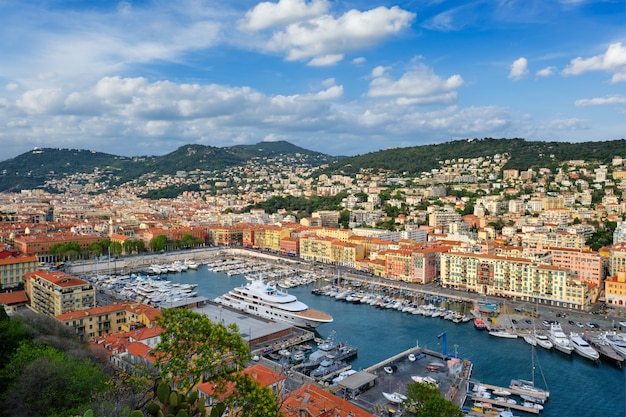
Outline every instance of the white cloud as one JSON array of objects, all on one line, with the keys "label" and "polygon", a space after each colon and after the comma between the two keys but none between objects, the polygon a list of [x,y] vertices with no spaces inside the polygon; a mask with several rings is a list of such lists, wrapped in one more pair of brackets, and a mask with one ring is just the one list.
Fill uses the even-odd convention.
[{"label": "white cloud", "polygon": [[275,26],[281,26],[322,15],[327,12],[329,6],[327,0],[313,0],[308,4],[303,0],[279,0],[278,3],[264,2],[258,4],[251,10],[247,12],[244,20],[240,23],[240,27],[250,30],[259,30]]},{"label": "white cloud", "polygon": [[5,85],[5,89],[8,91],[17,91],[19,88],[19,84],[15,83],[9,83]]},{"label": "white cloud", "polygon": [[571,60],[569,65],[563,71],[563,75],[579,75],[591,71],[603,71],[613,73],[612,82],[617,82],[626,81],[626,46],[623,46],[621,42],[610,44],[604,54],[594,56],[586,59],[579,57]]},{"label": "white cloud", "polygon": [[618,95],[613,96],[593,98],[589,99],[582,99],[576,100],[575,105],[578,107],[582,107],[600,105],[626,104],[626,97]]},{"label": "white cloud", "polygon": [[556,70],[556,67],[552,66],[551,66],[544,68],[536,72],[536,76],[539,77],[548,77],[553,75]]},{"label": "white cloud", "polygon": [[327,55],[315,57],[306,64],[309,66],[329,66],[334,65],[343,60],[344,56],[343,54],[329,54]]},{"label": "white cloud", "polygon": [[452,76],[445,80],[436,75],[430,68],[420,64],[414,70],[407,72],[398,80],[394,80],[390,76],[386,75],[382,67],[376,67],[372,73],[375,78],[371,81],[367,95],[370,97],[395,97],[398,104],[447,104],[456,100],[457,96],[456,90],[464,83],[461,76],[457,74]]},{"label": "white cloud", "polygon": [[520,57],[511,64],[510,68],[510,72],[508,78],[512,80],[518,80],[524,78],[528,73],[528,62],[526,58]]},{"label": "white cloud", "polygon": [[286,54],[286,59],[290,61],[306,61],[311,60],[311,64],[338,62],[345,53],[355,51],[372,46],[410,26],[416,14],[406,11],[396,6],[391,8],[381,7],[363,12],[356,10],[350,10],[337,19],[329,15],[324,15],[288,25],[284,30],[275,32],[265,46],[267,50]]},{"label": "white cloud", "polygon": [[366,62],[366,58],[362,57],[356,57],[358,58],[354,58],[351,62],[354,64],[359,65],[357,64],[362,64]]}]

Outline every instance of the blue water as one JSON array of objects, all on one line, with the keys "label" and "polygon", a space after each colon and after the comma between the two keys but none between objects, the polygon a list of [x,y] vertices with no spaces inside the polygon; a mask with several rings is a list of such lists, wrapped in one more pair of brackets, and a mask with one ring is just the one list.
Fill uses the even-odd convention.
[{"label": "blue water", "polygon": [[[320,337],[326,337],[332,331],[336,331],[336,341],[346,342],[359,348],[358,358],[350,363],[354,369],[364,369],[417,344],[439,352],[443,350],[443,337],[437,337],[445,333],[447,353],[471,360],[474,365],[473,378],[488,384],[507,386],[513,378],[531,379],[532,355],[530,346],[521,339],[496,339],[474,329],[471,323],[457,324],[437,318],[430,318],[387,309],[377,309],[368,305],[356,305],[336,300],[330,297],[313,295],[310,291],[313,286],[305,286],[288,290],[311,307],[331,314],[335,322],[319,326],[318,331]],[[535,379],[538,386],[543,386],[542,371],[551,394],[550,399],[541,415],[547,417],[579,416],[584,417],[611,417],[626,416],[626,372],[606,363],[595,364],[575,354],[570,356],[554,351],[536,348]],[[170,274],[167,278],[175,282],[198,283],[198,294],[212,299],[245,282],[244,278],[209,271],[204,265],[197,270],[178,274]]]}]

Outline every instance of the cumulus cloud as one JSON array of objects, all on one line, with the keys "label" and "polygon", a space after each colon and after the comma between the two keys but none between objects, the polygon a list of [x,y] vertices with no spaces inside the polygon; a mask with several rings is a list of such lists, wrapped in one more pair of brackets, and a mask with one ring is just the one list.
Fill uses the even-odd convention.
[{"label": "cumulus cloud", "polygon": [[274,32],[271,38],[265,45],[265,50],[285,54],[287,61],[309,61],[309,65],[331,65],[341,61],[346,53],[370,47],[408,28],[416,15],[395,6],[390,8],[380,7],[366,11],[350,10],[338,18],[325,14],[287,25],[284,29]]},{"label": "cumulus cloud", "polygon": [[420,64],[414,69],[402,75],[399,79],[395,80],[391,76],[387,75],[383,67],[377,67],[371,72],[374,77],[369,86],[367,96],[376,98],[385,97],[391,97],[395,98],[398,104],[448,104],[456,100],[457,96],[456,90],[463,84],[463,80],[460,75],[456,74],[444,80],[437,75],[428,67]]},{"label": "cumulus cloud", "polygon": [[551,66],[548,67],[544,68],[536,72],[536,76],[541,78],[548,77],[552,76],[555,72],[557,67]]},{"label": "cumulus cloud", "polygon": [[240,28],[251,30],[259,30],[275,26],[286,25],[311,18],[319,16],[327,12],[329,6],[327,0],[314,0],[307,4],[305,0],[279,0],[278,3],[266,2],[259,3],[251,10],[246,13],[245,18],[240,23]]},{"label": "cumulus cloud", "polygon": [[577,107],[581,107],[603,105],[626,104],[626,97],[618,95],[614,95],[614,96],[593,98],[589,99],[582,99],[576,100],[575,104]]},{"label": "cumulus cloud", "polygon": [[612,82],[616,83],[626,81],[626,46],[623,46],[621,42],[610,44],[605,53],[588,58],[579,57],[571,60],[569,65],[563,71],[563,75],[579,75],[591,71],[603,71],[613,73]]},{"label": "cumulus cloud", "polygon": [[356,57],[358,58],[354,58],[351,62],[356,65],[361,64],[366,62],[366,58],[362,57]]},{"label": "cumulus cloud", "polygon": [[524,78],[528,73],[528,62],[526,58],[520,57],[511,64],[509,73],[508,78],[512,80],[518,80]]}]

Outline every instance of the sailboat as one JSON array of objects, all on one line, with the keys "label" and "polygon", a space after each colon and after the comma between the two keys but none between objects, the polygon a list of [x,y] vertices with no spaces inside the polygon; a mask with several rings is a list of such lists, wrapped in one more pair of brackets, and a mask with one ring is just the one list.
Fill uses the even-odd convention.
[{"label": "sailboat", "polygon": [[[523,337],[525,341],[529,344],[533,346],[539,346],[548,350],[552,349],[554,345],[546,335],[537,334],[535,324],[535,320],[532,321],[533,329],[533,333]],[[538,301],[535,310],[536,312],[538,309]]]},{"label": "sailboat", "polygon": [[535,385],[535,345],[531,344],[531,380],[517,379],[513,379],[510,383],[509,388],[526,391],[526,395],[531,397],[535,397],[546,402],[550,395],[545,378],[541,369],[541,367],[539,367],[543,381],[543,385],[547,388],[545,389],[540,388]]}]

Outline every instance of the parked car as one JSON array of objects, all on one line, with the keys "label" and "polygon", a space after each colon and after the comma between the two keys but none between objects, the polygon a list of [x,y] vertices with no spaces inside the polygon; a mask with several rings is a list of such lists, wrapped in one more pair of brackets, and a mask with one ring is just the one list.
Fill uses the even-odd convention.
[{"label": "parked car", "polygon": [[576,322],[576,325],[581,328],[585,327],[584,326],[584,324],[580,322]]},{"label": "parked car", "polygon": [[569,320],[568,323],[571,325],[575,325],[575,322],[573,320]]},{"label": "parked car", "polygon": [[530,324],[528,325],[532,324],[532,321],[530,319],[525,319],[525,321],[524,319],[525,323]]}]

